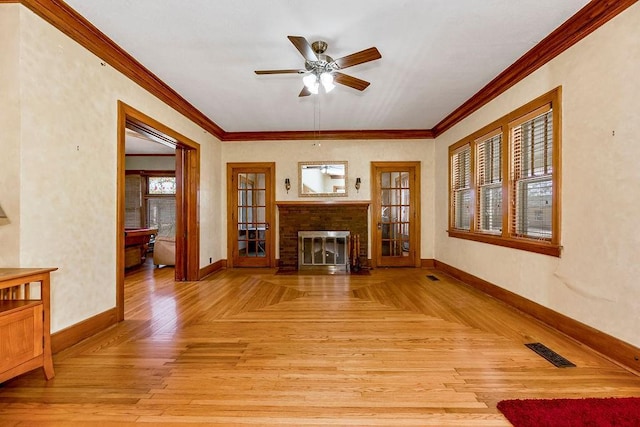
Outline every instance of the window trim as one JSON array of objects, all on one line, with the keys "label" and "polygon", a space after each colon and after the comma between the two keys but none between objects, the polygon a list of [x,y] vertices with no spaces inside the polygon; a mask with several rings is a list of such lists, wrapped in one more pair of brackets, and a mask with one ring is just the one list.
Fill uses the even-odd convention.
[{"label": "window trim", "polygon": [[[561,203],[561,118],[561,87],[558,87],[516,109],[450,146],[448,156],[449,190],[449,213],[447,234],[451,237],[475,241],[559,257],[562,249],[560,243]],[[547,105],[553,110],[552,185],[552,235],[550,240],[514,236],[511,223],[513,209],[510,202],[513,190],[512,181],[512,163],[510,150],[511,142],[510,133],[513,126],[534,117]],[[477,183],[477,144],[485,140],[487,136],[496,134],[496,130],[501,130],[502,137],[502,230],[500,234],[484,232],[478,229],[479,189]],[[454,155],[467,144],[471,146],[471,201],[472,207],[469,231],[455,228],[452,160]]]}]

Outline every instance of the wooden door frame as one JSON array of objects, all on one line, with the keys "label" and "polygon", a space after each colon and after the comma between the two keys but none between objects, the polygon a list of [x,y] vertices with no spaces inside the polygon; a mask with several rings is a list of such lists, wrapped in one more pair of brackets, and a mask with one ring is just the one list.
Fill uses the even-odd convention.
[{"label": "wooden door frame", "polygon": [[124,321],[124,255],[125,201],[125,134],[127,121],[132,121],[176,142],[176,181],[181,190],[176,193],[176,280],[185,280],[194,281],[199,279],[199,207],[198,198],[200,183],[200,145],[163,124],[119,100],[117,132],[118,136],[117,161],[116,233],[116,313],[117,321]]},{"label": "wooden door frame", "polygon": [[420,172],[421,161],[404,162],[400,161],[387,161],[383,162],[371,162],[372,196],[371,227],[371,249],[372,257],[371,262],[373,267],[377,267],[380,247],[379,235],[377,225],[381,220],[380,215],[382,201],[380,195],[381,182],[377,173],[378,168],[395,168],[396,170],[409,169],[413,169],[414,177],[414,181],[411,186],[411,197],[415,202],[410,205],[413,216],[411,224],[413,228],[410,235],[410,248],[414,248],[414,267],[421,267],[421,233],[420,186],[421,179]]},{"label": "wooden door frame", "polygon": [[269,195],[266,201],[267,207],[265,214],[265,220],[269,225],[270,236],[267,239],[267,252],[269,256],[268,260],[269,268],[273,268],[276,266],[275,255],[275,243],[276,237],[275,216],[275,162],[231,162],[227,164],[227,250],[227,266],[233,269],[233,255],[234,245],[236,241],[236,225],[234,219],[234,211],[235,207],[233,201],[235,189],[231,187],[232,179],[236,169],[259,168],[268,170],[271,184],[269,190]]}]

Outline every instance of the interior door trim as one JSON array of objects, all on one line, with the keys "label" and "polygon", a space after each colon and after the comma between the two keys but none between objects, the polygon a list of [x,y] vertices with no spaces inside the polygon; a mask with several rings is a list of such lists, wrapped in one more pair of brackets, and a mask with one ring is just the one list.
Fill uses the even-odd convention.
[{"label": "interior door trim", "polygon": [[421,235],[420,184],[421,180],[420,169],[420,161],[404,162],[390,161],[388,162],[371,162],[372,195],[371,214],[371,253],[372,257],[371,262],[373,268],[379,266],[378,262],[380,247],[380,240],[377,225],[381,220],[380,215],[382,202],[380,193],[381,185],[380,179],[378,173],[379,169],[412,170],[414,179],[410,185],[412,201],[414,201],[410,206],[412,214],[410,240],[410,248],[413,248],[414,254],[413,267],[421,267]]},{"label": "interior door trim", "polygon": [[265,220],[269,225],[269,232],[266,238],[266,242],[268,258],[268,267],[273,269],[276,265],[275,252],[275,234],[277,229],[275,222],[275,162],[232,162],[227,164],[227,265],[230,269],[234,267],[234,251],[236,240],[236,224],[234,220],[234,212],[237,208],[234,203],[234,193],[236,190],[232,185],[234,174],[238,171],[244,171],[252,168],[261,169],[265,169],[268,176],[269,187],[267,192]]},{"label": "interior door trim", "polygon": [[176,153],[176,180],[182,191],[180,197],[176,196],[176,280],[199,281],[199,256],[200,252],[199,213],[198,195],[200,188],[200,144],[177,132],[156,120],[119,100],[118,102],[117,147],[117,170],[116,225],[116,317],[118,322],[124,320],[124,265],[125,183],[125,132],[128,121],[156,132],[175,142],[177,148]]}]

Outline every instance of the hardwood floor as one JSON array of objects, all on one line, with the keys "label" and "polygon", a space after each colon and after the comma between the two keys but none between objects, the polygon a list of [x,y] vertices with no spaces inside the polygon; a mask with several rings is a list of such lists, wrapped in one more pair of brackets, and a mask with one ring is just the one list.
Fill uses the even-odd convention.
[{"label": "hardwood floor", "polygon": [[[327,275],[279,275],[268,269],[235,269],[219,272],[200,282],[173,282],[173,269],[139,269],[126,277],[126,321],[54,356],[56,377],[47,383],[40,369],[0,385],[0,425],[11,426],[152,423],[226,425],[359,425],[509,426],[496,407],[498,401],[509,398],[640,396],[640,378],[530,318],[434,270],[408,269],[376,269],[369,276]],[[522,344],[540,341],[576,364],[576,368],[556,368]],[[441,280],[431,282],[425,275],[433,274]]]}]

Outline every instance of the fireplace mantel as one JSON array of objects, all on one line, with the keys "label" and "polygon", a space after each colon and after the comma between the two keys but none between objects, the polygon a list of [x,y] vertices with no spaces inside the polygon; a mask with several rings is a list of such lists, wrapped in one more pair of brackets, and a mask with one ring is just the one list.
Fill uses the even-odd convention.
[{"label": "fireplace mantel", "polygon": [[283,206],[283,207],[308,206],[340,206],[338,207],[347,206],[368,206],[372,203],[367,200],[348,201],[320,200],[314,200],[310,201],[302,200],[297,200],[293,201],[277,201],[276,204],[278,207]]}]

